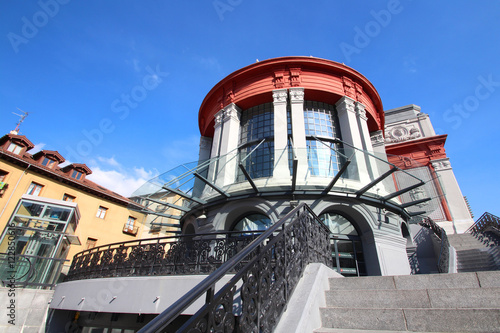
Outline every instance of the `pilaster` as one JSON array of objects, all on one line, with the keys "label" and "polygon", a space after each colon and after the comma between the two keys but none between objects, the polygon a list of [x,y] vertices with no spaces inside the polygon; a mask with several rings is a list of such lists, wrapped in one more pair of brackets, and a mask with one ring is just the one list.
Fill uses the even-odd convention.
[{"label": "pilaster", "polygon": [[274,149],[275,154],[274,159],[274,163],[273,178],[289,178],[290,174],[288,166],[288,141],[287,108],[287,98],[288,96],[287,89],[278,89],[273,91],[274,122]]},{"label": "pilaster", "polygon": [[294,150],[298,160],[297,178],[304,180],[307,176],[308,166],[306,137],[304,115],[304,88],[298,87],[289,89],[291,112],[292,136]]},{"label": "pilaster", "polygon": [[353,161],[357,167],[360,181],[362,186],[367,185],[370,181],[369,169],[367,168],[366,157],[362,150],[365,148],[360,131],[360,127],[358,123],[358,112],[361,113],[361,108],[356,106],[356,102],[351,98],[344,96],[335,104],[339,120],[340,127],[342,135],[342,140],[348,144],[353,146],[360,150],[355,150],[347,146],[343,147],[347,155],[350,156],[354,154],[355,159]]}]

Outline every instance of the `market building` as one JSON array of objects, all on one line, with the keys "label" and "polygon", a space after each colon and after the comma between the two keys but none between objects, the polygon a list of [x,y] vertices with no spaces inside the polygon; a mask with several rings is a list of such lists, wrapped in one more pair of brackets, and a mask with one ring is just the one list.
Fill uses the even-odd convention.
[{"label": "market building", "polygon": [[[357,71],[343,64],[313,57],[284,57],[257,62],[232,73],[215,85],[202,101],[198,118],[201,137],[198,163],[182,166],[153,179],[134,193],[134,200],[148,200],[158,206],[152,213],[171,220],[154,224],[178,229],[179,237],[174,241],[161,238],[140,243],[90,249],[76,255],[66,281],[57,287],[51,307],[51,327],[61,328],[68,322],[90,332],[106,328],[137,330],[221,265],[250,242],[255,232],[264,233],[280,223],[298,208],[307,206],[313,220],[317,217],[328,227],[329,242],[322,254],[327,256],[331,268],[344,276],[396,276],[414,273],[416,245],[413,238],[423,227],[416,223],[430,216],[449,232],[464,232],[473,222],[444,150],[446,135],[436,135],[428,116],[412,105],[384,112],[380,96],[370,81]],[[421,271],[438,272],[437,258],[426,258],[419,263]],[[276,262],[280,259],[278,248],[273,248],[269,257]],[[189,315],[196,311],[190,308],[182,313]],[[176,209],[176,214],[164,213]],[[291,249],[296,256],[300,251]]]}]

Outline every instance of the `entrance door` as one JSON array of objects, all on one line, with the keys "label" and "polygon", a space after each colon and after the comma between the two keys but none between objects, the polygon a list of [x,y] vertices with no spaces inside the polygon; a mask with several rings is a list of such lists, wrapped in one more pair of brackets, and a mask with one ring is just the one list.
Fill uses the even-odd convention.
[{"label": "entrance door", "polygon": [[331,239],[332,257],[334,258],[333,263],[337,272],[345,276],[361,276],[366,275],[365,266],[361,242],[358,237],[343,235],[333,235]]}]

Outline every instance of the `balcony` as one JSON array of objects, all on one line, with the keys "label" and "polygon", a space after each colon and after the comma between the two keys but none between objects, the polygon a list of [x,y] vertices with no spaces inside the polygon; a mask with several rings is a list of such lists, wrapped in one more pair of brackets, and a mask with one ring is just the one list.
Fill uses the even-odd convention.
[{"label": "balcony", "polygon": [[124,232],[122,233],[128,234],[134,236],[136,236],[138,232],[138,227],[131,226],[125,223],[122,231]]}]

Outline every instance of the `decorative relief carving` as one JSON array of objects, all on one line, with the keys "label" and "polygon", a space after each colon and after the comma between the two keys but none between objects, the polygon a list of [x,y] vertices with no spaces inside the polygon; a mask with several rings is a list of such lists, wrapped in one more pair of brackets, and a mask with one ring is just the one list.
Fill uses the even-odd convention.
[{"label": "decorative relief carving", "polygon": [[277,71],[275,72],[274,73],[274,79],[273,81],[275,88],[279,89],[284,88],[284,72],[282,71]]},{"label": "decorative relief carving", "polygon": [[354,83],[355,85],[356,100],[360,101],[363,94],[363,89],[361,85],[357,83]]},{"label": "decorative relief carving", "polygon": [[292,87],[296,87],[300,86],[301,80],[300,73],[301,75],[301,68],[290,68],[290,84]]},{"label": "decorative relief carving", "polygon": [[303,88],[290,88],[289,93],[291,102],[303,102],[304,100],[304,92]]},{"label": "decorative relief carving", "polygon": [[343,76],[342,78],[344,91],[344,95],[353,99],[356,99],[356,94],[355,90],[354,83],[350,78]]},{"label": "decorative relief carving", "polygon": [[355,106],[355,101],[350,98],[344,96],[336,103],[337,113],[338,111],[339,115],[343,113],[344,112],[349,112],[356,113]]},{"label": "decorative relief carving", "polygon": [[361,118],[366,121],[368,118],[366,116],[366,111],[364,105],[358,102],[356,102],[355,106],[356,114]]},{"label": "decorative relief carving", "polygon": [[222,123],[224,118],[224,109],[223,109],[216,113],[215,117],[215,121],[214,128],[220,127]]},{"label": "decorative relief carving", "polygon": [[448,158],[443,160],[436,160],[431,162],[432,165],[435,171],[440,171],[444,170],[451,169],[451,165]]},{"label": "decorative relief carving", "polygon": [[239,122],[240,120],[241,112],[237,106],[233,103],[234,104],[229,104],[224,110],[224,116],[223,120],[226,121],[233,119]]},{"label": "decorative relief carving", "polygon": [[385,139],[387,143],[400,142],[416,139],[421,137],[421,133],[419,129],[413,126],[407,127],[399,125],[386,129],[386,139]]},{"label": "decorative relief carving", "polygon": [[277,90],[273,91],[273,102],[276,103],[282,103],[286,102],[287,98],[287,90],[285,89],[281,89],[283,90]]},{"label": "decorative relief carving", "polygon": [[375,146],[383,144],[385,141],[383,136],[383,132],[381,131],[377,131],[371,134],[371,138],[372,146]]},{"label": "decorative relief carving", "polygon": [[[409,192],[409,195],[412,201],[422,200],[423,199],[427,198],[425,191],[420,187],[413,189]],[[417,207],[422,208],[428,205],[429,204],[428,200],[427,202],[420,203],[416,205]]]}]

